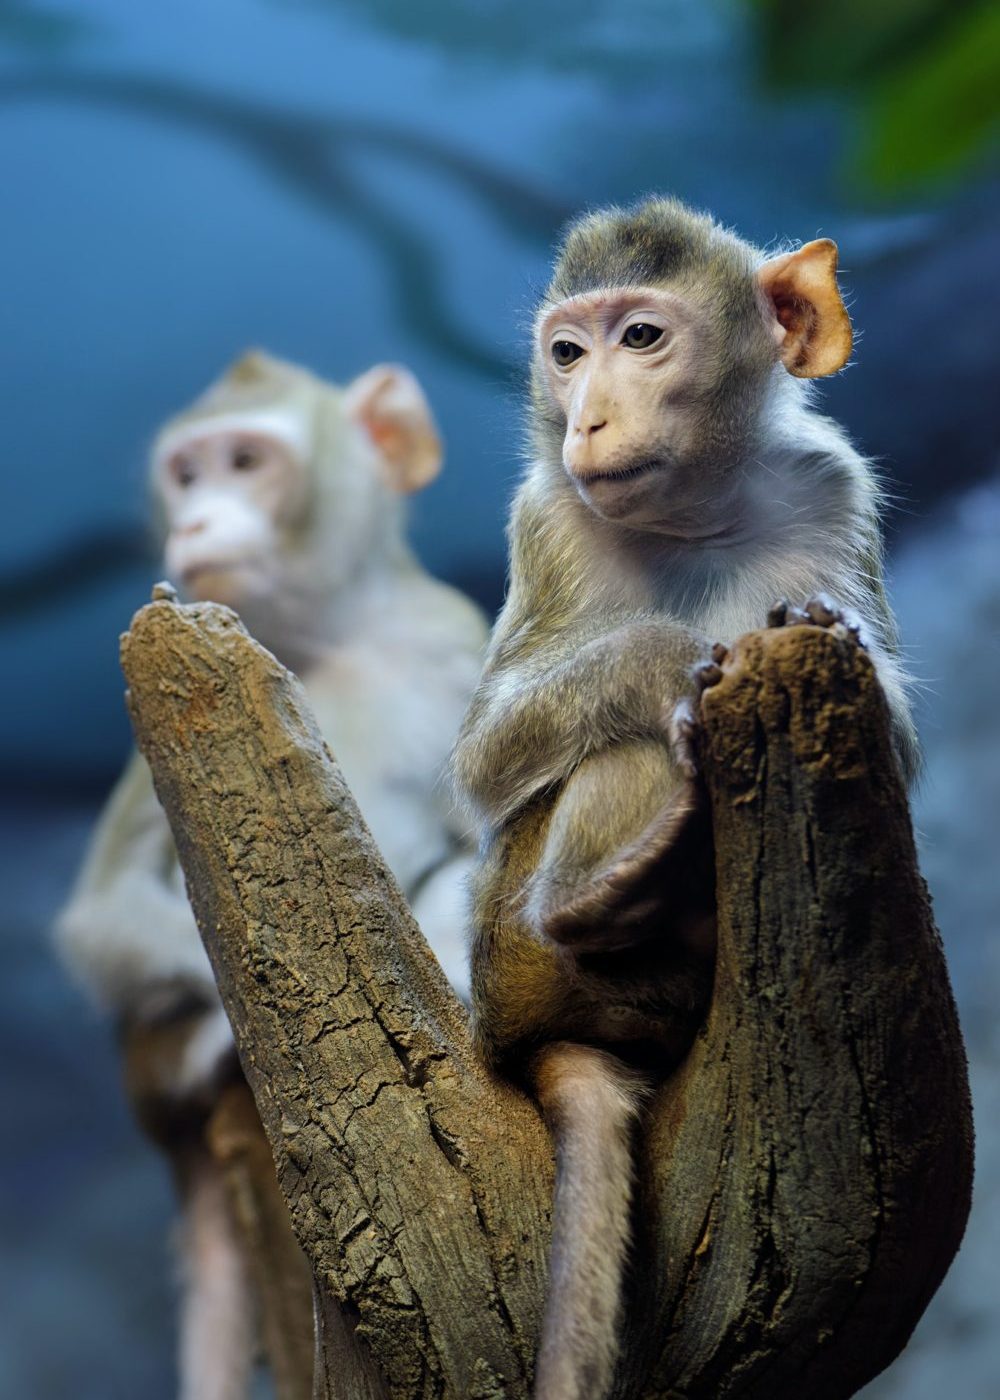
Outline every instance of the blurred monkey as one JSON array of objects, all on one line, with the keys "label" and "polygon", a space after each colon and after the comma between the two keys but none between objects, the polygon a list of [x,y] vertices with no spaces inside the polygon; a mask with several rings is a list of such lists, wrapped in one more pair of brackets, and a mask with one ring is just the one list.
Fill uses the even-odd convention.
[{"label": "blurred monkey", "polygon": [[804,381],[837,372],[851,355],[852,328],[837,288],[837,246],[823,239],[770,259],[715,223],[670,199],[582,217],[569,231],[535,322],[530,419],[532,456],[511,513],[511,586],[455,756],[456,777],[482,824],[482,857],[475,882],[472,969],[476,1038],[487,1062],[533,1088],[556,1140],[557,1165],[549,1291],[535,1381],[538,1400],[601,1400],[612,1386],[621,1324],[621,1283],[629,1232],[634,1127],[648,1089],[673,1070],[698,1026],[711,991],[715,939],[711,850],[690,753],[690,711],[699,687],[720,679],[730,643],[753,628],[812,623],[861,640],[870,653],[888,702],[900,772],[911,779],[919,760],[892,618],[883,590],[879,487],[874,472],[833,422],[814,413]]},{"label": "blurred monkey", "polygon": [[[151,483],[164,534],[166,570],[188,598],[231,604],[254,636],[301,677],[320,726],[379,846],[450,981],[467,997],[464,884],[470,860],[467,838],[442,779],[448,754],[479,672],[487,627],[476,606],[423,571],[404,541],[402,497],[428,484],[440,470],[442,445],[418,381],[401,366],[377,365],[342,390],[269,355],[250,352],[159,433],[152,452]],[[140,1120],[174,1162],[182,1206],[182,1243],[186,1272],[181,1324],[181,1393],[185,1400],[239,1400],[246,1392],[253,1354],[251,1288],[218,1166],[205,1144],[205,1126],[223,1087],[238,1074],[231,1034],[188,901],[166,818],[159,807],[146,761],[136,754],[105,809],[74,891],[59,920],[58,935],[65,958],[98,1000],[117,1014],[125,1043],[126,1080]]]}]

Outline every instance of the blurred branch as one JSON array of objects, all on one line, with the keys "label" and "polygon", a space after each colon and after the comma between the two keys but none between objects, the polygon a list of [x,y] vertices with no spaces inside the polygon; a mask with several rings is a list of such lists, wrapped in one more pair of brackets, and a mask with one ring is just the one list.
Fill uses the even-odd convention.
[{"label": "blurred branch", "polygon": [[68,594],[120,575],[132,568],[152,565],[154,557],[141,532],[133,526],[102,530],[60,546],[23,567],[0,576],[0,620],[16,616],[20,621],[36,610],[64,602]]},{"label": "blurred branch", "polygon": [[205,92],[163,79],[69,72],[40,72],[0,80],[0,101],[56,99],[119,107],[199,129],[240,147],[243,153],[324,214],[352,224],[383,252],[394,284],[399,316],[413,331],[464,367],[491,378],[509,378],[514,368],[509,360],[491,351],[479,337],[468,333],[449,309],[441,274],[442,256],[430,237],[417,232],[404,217],[368,192],[350,168],[350,158],[365,151],[402,158],[451,179],[515,234],[543,241],[569,216],[570,208],[548,194],[425,135],[384,124],[288,114],[269,106]]},{"label": "blurred branch", "polygon": [[22,0],[0,0],[0,41],[39,51],[63,51],[92,35],[97,30],[93,22],[70,12],[36,4],[26,3]]},{"label": "blurred branch", "polygon": [[302,4],[342,22],[345,9],[352,12],[374,30],[439,50],[450,61],[476,63],[496,69],[531,66],[551,72],[584,74],[590,80],[616,89],[623,81],[633,83],[639,78],[662,78],[664,56],[676,52],[679,41],[704,30],[707,8],[682,0],[632,0],[625,6],[614,0],[574,0],[571,24],[563,0],[460,0],[437,0],[432,4],[415,4],[410,0],[301,0]]}]

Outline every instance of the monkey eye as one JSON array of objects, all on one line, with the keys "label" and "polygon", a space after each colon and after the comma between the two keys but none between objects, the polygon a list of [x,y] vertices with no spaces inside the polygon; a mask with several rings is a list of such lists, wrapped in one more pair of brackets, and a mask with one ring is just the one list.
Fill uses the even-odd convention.
[{"label": "monkey eye", "polygon": [[232,455],[232,466],[238,471],[246,471],[251,470],[258,466],[261,459],[259,454],[251,448],[244,445],[236,447]]},{"label": "monkey eye", "polygon": [[629,348],[639,350],[648,348],[661,339],[664,333],[661,328],[649,323],[636,322],[628,326],[625,330],[620,343]]},{"label": "monkey eye", "polygon": [[558,340],[552,343],[551,351],[553,360],[558,367],[565,368],[570,366],[584,354],[583,348],[574,342],[566,340]]},{"label": "monkey eye", "polygon": [[172,464],[172,470],[175,481],[182,488],[189,486],[196,478],[197,473],[194,466],[189,459],[181,457],[174,460]]}]

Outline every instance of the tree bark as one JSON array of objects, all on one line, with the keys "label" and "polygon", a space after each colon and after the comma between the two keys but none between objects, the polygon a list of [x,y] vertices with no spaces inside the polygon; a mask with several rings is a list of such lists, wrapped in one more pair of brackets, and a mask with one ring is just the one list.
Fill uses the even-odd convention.
[{"label": "tree bark", "polygon": [[[971,1125],[964,1055],[940,945],[917,868],[906,802],[891,757],[886,709],[868,658],[852,644],[814,627],[752,633],[703,702],[702,756],[715,830],[720,946],[712,1011],[689,1056],[657,1096],[641,1149],[637,1239],[618,1393],[622,1396],[730,1400],[849,1397],[899,1352],[957,1250],[970,1204]],[[176,838],[188,888],[272,1150],[296,1234],[313,1270],[319,1325],[317,1396],[518,1398],[528,1394],[544,1294],[553,1165],[548,1137],[531,1102],[488,1076],[472,1054],[465,1014],[446,984],[311,718],[300,686],[220,607],[158,601],[140,611],[122,645],[132,719]]]}]

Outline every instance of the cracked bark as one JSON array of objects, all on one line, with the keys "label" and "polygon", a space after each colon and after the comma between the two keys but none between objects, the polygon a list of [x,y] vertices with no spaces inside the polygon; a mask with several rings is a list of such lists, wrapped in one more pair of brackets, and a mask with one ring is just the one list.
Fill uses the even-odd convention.
[{"label": "cracked bark", "polygon": [[[619,1395],[700,1400],[841,1400],[896,1356],[948,1266],[965,1227],[971,1179],[971,1131],[964,1056],[941,950],[916,862],[906,802],[890,760],[886,709],[866,656],[822,630],[805,627],[750,635],[703,704],[703,757],[716,841],[720,953],[711,1013],[688,1057],[658,1095],[640,1153],[640,1204]],[[122,645],[132,719],[174,832],[188,887],[272,1150],[294,1228],[313,1270],[320,1329],[316,1396],[515,1398],[527,1396],[543,1301],[552,1168],[548,1138],[531,1103],[485,1074],[471,1052],[465,1016],[425,945],[310,717],[300,686],[221,607],[159,601],[140,611]]]}]

